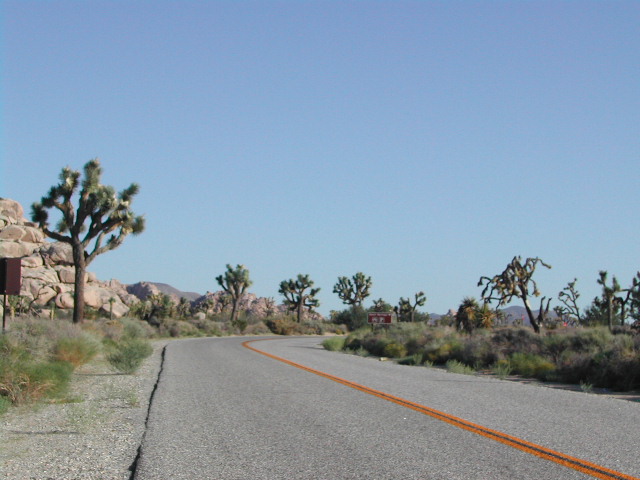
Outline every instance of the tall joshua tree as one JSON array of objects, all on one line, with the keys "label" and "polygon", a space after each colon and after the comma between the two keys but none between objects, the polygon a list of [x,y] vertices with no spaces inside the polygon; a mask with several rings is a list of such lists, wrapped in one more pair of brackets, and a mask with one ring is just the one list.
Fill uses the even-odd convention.
[{"label": "tall joshua tree", "polygon": [[[100,184],[102,169],[99,160],[95,159],[86,163],[83,168],[84,178],[80,181],[81,173],[66,166],[60,173],[60,183],[51,187],[49,193],[38,202],[32,204],[32,220],[37,223],[48,237],[71,245],[75,270],[75,282],[73,323],[81,323],[84,317],[84,297],[86,268],[97,256],[120,246],[128,234],[136,235],[144,230],[144,216],[135,216],[130,208],[133,198],[139,191],[139,186],[134,183],[117,194],[113,187]],[[49,210],[53,208],[58,209],[62,216],[55,228],[49,229]],[[78,192],[78,204],[74,206],[74,196]]]},{"label": "tall joshua tree", "polygon": [[249,277],[249,270],[244,267],[244,265],[237,265],[234,270],[229,263],[227,264],[225,273],[216,277],[216,280],[226,293],[230,296],[232,305],[231,323],[235,325],[237,324],[238,308],[246,290],[253,284]]},{"label": "tall joshua tree", "polygon": [[285,297],[284,304],[288,307],[290,311],[296,311],[298,324],[302,319],[303,310],[307,307],[310,311],[319,306],[319,300],[315,298],[321,288],[312,288],[314,282],[306,275],[298,274],[296,279],[283,280],[280,284],[279,293]]},{"label": "tall joshua tree", "polygon": [[551,267],[539,258],[527,258],[523,264],[521,256],[515,256],[503,272],[492,277],[481,277],[477,286],[484,286],[482,293],[483,301],[488,302],[498,299],[498,307],[507,304],[515,297],[522,300],[531,324],[536,333],[540,333],[540,329],[549,306],[550,299],[547,300],[546,310],[544,306],[544,297],[542,298],[538,317],[534,317],[529,302],[529,295],[540,296],[536,283],[532,277],[538,264],[550,269]]},{"label": "tall joshua tree", "polygon": [[366,277],[362,272],[358,272],[351,278],[344,276],[338,278],[338,282],[334,285],[333,292],[337,294],[344,304],[350,304],[354,309],[362,304],[363,300],[370,295],[369,290],[372,285],[371,277]]}]

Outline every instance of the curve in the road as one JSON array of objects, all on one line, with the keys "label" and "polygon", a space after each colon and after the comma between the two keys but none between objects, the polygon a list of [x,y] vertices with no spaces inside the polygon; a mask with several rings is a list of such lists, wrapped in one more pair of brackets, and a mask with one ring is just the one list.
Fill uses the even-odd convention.
[{"label": "curve in the road", "polygon": [[241,344],[246,348],[265,356],[355,389],[411,409],[445,422],[457,427],[477,434],[539,457],[603,480],[640,480],[639,478],[630,476],[581,459],[569,456],[564,454],[504,433],[499,432],[431,408],[378,390],[373,389],[283,358],[255,348],[251,343],[273,339],[249,340]]}]

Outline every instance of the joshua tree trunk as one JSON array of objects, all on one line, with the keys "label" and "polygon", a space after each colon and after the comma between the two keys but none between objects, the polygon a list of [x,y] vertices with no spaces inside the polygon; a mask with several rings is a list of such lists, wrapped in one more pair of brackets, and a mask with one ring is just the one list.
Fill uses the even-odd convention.
[{"label": "joshua tree trunk", "polygon": [[237,306],[238,308],[238,301],[234,299],[232,307],[231,318],[231,323],[232,325],[236,325],[237,321],[237,317],[238,311]]},{"label": "joshua tree trunk", "polygon": [[303,312],[304,303],[304,299],[301,300],[297,307],[297,322],[300,323],[301,323]]},{"label": "joshua tree trunk", "polygon": [[534,317],[533,313],[527,300],[527,297],[523,295],[522,297],[525,307],[528,316],[531,324],[535,332],[539,334],[540,332],[540,326],[539,324]]},{"label": "joshua tree trunk", "polygon": [[85,301],[84,297],[85,285],[85,277],[86,265],[84,253],[84,248],[81,242],[79,241],[72,243],[72,249],[75,268],[75,281],[74,302],[73,323],[81,323],[84,317]]}]

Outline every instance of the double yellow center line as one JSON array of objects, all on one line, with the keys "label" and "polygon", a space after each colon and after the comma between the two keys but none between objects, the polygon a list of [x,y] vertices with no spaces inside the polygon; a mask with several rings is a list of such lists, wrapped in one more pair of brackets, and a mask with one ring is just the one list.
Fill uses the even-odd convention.
[{"label": "double yellow center line", "polygon": [[630,476],[544,447],[507,434],[499,431],[493,430],[420,404],[346,380],[342,378],[311,368],[257,349],[250,344],[259,340],[246,341],[242,344],[244,347],[273,359],[360,391],[411,409],[457,427],[496,441],[525,452],[603,480],[640,480],[639,478]]}]

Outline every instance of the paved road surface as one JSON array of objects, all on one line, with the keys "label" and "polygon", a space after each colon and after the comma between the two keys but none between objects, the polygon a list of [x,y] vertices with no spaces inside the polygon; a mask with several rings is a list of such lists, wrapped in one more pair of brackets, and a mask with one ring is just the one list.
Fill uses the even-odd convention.
[{"label": "paved road surface", "polygon": [[[246,338],[217,338],[176,341],[167,346],[164,366],[150,412],[149,422],[135,476],[137,480],[218,479],[434,479],[520,479],[543,480],[598,478],[447,423],[420,412],[257,353],[242,346]],[[502,433],[545,448],[624,474],[599,478],[640,478],[640,404],[636,403],[485,378],[453,374],[434,369],[406,366],[322,350],[321,339],[306,337],[253,342],[249,345],[271,354]]]}]

